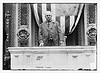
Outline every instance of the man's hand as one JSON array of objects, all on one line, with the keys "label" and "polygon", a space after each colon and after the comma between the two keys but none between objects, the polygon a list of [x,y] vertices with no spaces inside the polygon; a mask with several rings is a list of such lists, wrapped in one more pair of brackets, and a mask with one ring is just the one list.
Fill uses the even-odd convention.
[{"label": "man's hand", "polygon": [[63,41],[61,41],[60,44],[60,46],[64,46],[65,45]]},{"label": "man's hand", "polygon": [[39,47],[40,46],[44,46],[44,43],[40,43]]}]

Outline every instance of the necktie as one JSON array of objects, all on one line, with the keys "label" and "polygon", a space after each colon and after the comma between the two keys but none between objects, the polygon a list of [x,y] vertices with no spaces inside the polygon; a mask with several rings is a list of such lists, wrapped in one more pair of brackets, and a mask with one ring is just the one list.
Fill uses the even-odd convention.
[{"label": "necktie", "polygon": [[48,21],[48,29],[50,25]]},{"label": "necktie", "polygon": [[48,39],[50,39],[50,35],[49,30],[50,32],[49,27],[50,25],[48,21]]}]

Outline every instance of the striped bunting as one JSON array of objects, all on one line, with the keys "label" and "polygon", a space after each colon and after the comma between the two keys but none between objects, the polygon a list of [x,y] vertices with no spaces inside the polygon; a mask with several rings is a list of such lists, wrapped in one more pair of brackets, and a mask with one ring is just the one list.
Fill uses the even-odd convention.
[{"label": "striped bunting", "polygon": [[[42,18],[44,23],[46,21],[45,16],[45,12],[47,11],[46,6],[46,4],[42,4]],[[40,22],[40,24],[41,24],[41,23]]]},{"label": "striped bunting", "polygon": [[56,16],[56,11],[57,13],[56,8],[56,4],[46,3],[36,3],[38,4],[33,4],[33,7],[31,8],[34,8],[34,13],[36,20],[36,21],[38,25],[46,21],[45,16],[45,12],[47,11],[51,11],[53,15],[52,18],[53,21],[55,21],[56,19],[57,23],[58,21],[61,27],[61,29],[65,36],[66,34],[66,36],[72,33],[77,25],[80,18],[83,7],[83,4],[79,4],[81,5],[76,9],[79,10],[74,12],[76,13],[77,11],[77,15],[73,15],[69,16],[68,15],[64,16]]},{"label": "striped bunting", "polygon": [[42,6],[43,8],[42,4],[38,3],[40,4],[37,4],[37,8],[39,19],[39,23],[42,23],[43,21],[42,14],[42,12],[43,14],[42,9],[43,11]]},{"label": "striped bunting", "polygon": [[75,20],[70,33],[71,34],[74,30],[78,23],[81,16],[81,15],[83,8],[84,4],[81,4],[79,7],[78,11],[77,15],[78,13],[76,20]]}]

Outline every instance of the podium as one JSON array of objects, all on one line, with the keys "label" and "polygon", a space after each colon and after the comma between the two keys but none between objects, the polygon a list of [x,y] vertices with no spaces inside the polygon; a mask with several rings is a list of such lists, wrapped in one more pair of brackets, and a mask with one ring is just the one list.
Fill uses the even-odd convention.
[{"label": "podium", "polygon": [[66,69],[74,70],[72,69],[76,70],[81,68],[84,69],[96,69],[96,47],[94,46],[65,46],[67,47],[61,46],[57,46],[53,47],[8,47],[11,57],[11,69],[32,69],[32,70],[36,69],[36,70],[40,69],[44,69],[49,70],[54,69],[52,70],[59,69],[57,70],[61,69],[65,69],[68,70]]}]

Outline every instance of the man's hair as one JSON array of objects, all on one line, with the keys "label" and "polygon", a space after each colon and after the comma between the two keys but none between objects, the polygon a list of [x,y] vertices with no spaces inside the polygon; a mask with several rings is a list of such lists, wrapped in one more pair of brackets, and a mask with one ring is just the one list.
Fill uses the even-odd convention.
[{"label": "man's hair", "polygon": [[49,11],[46,11],[45,13],[45,17],[47,15],[51,15],[53,14]]}]

